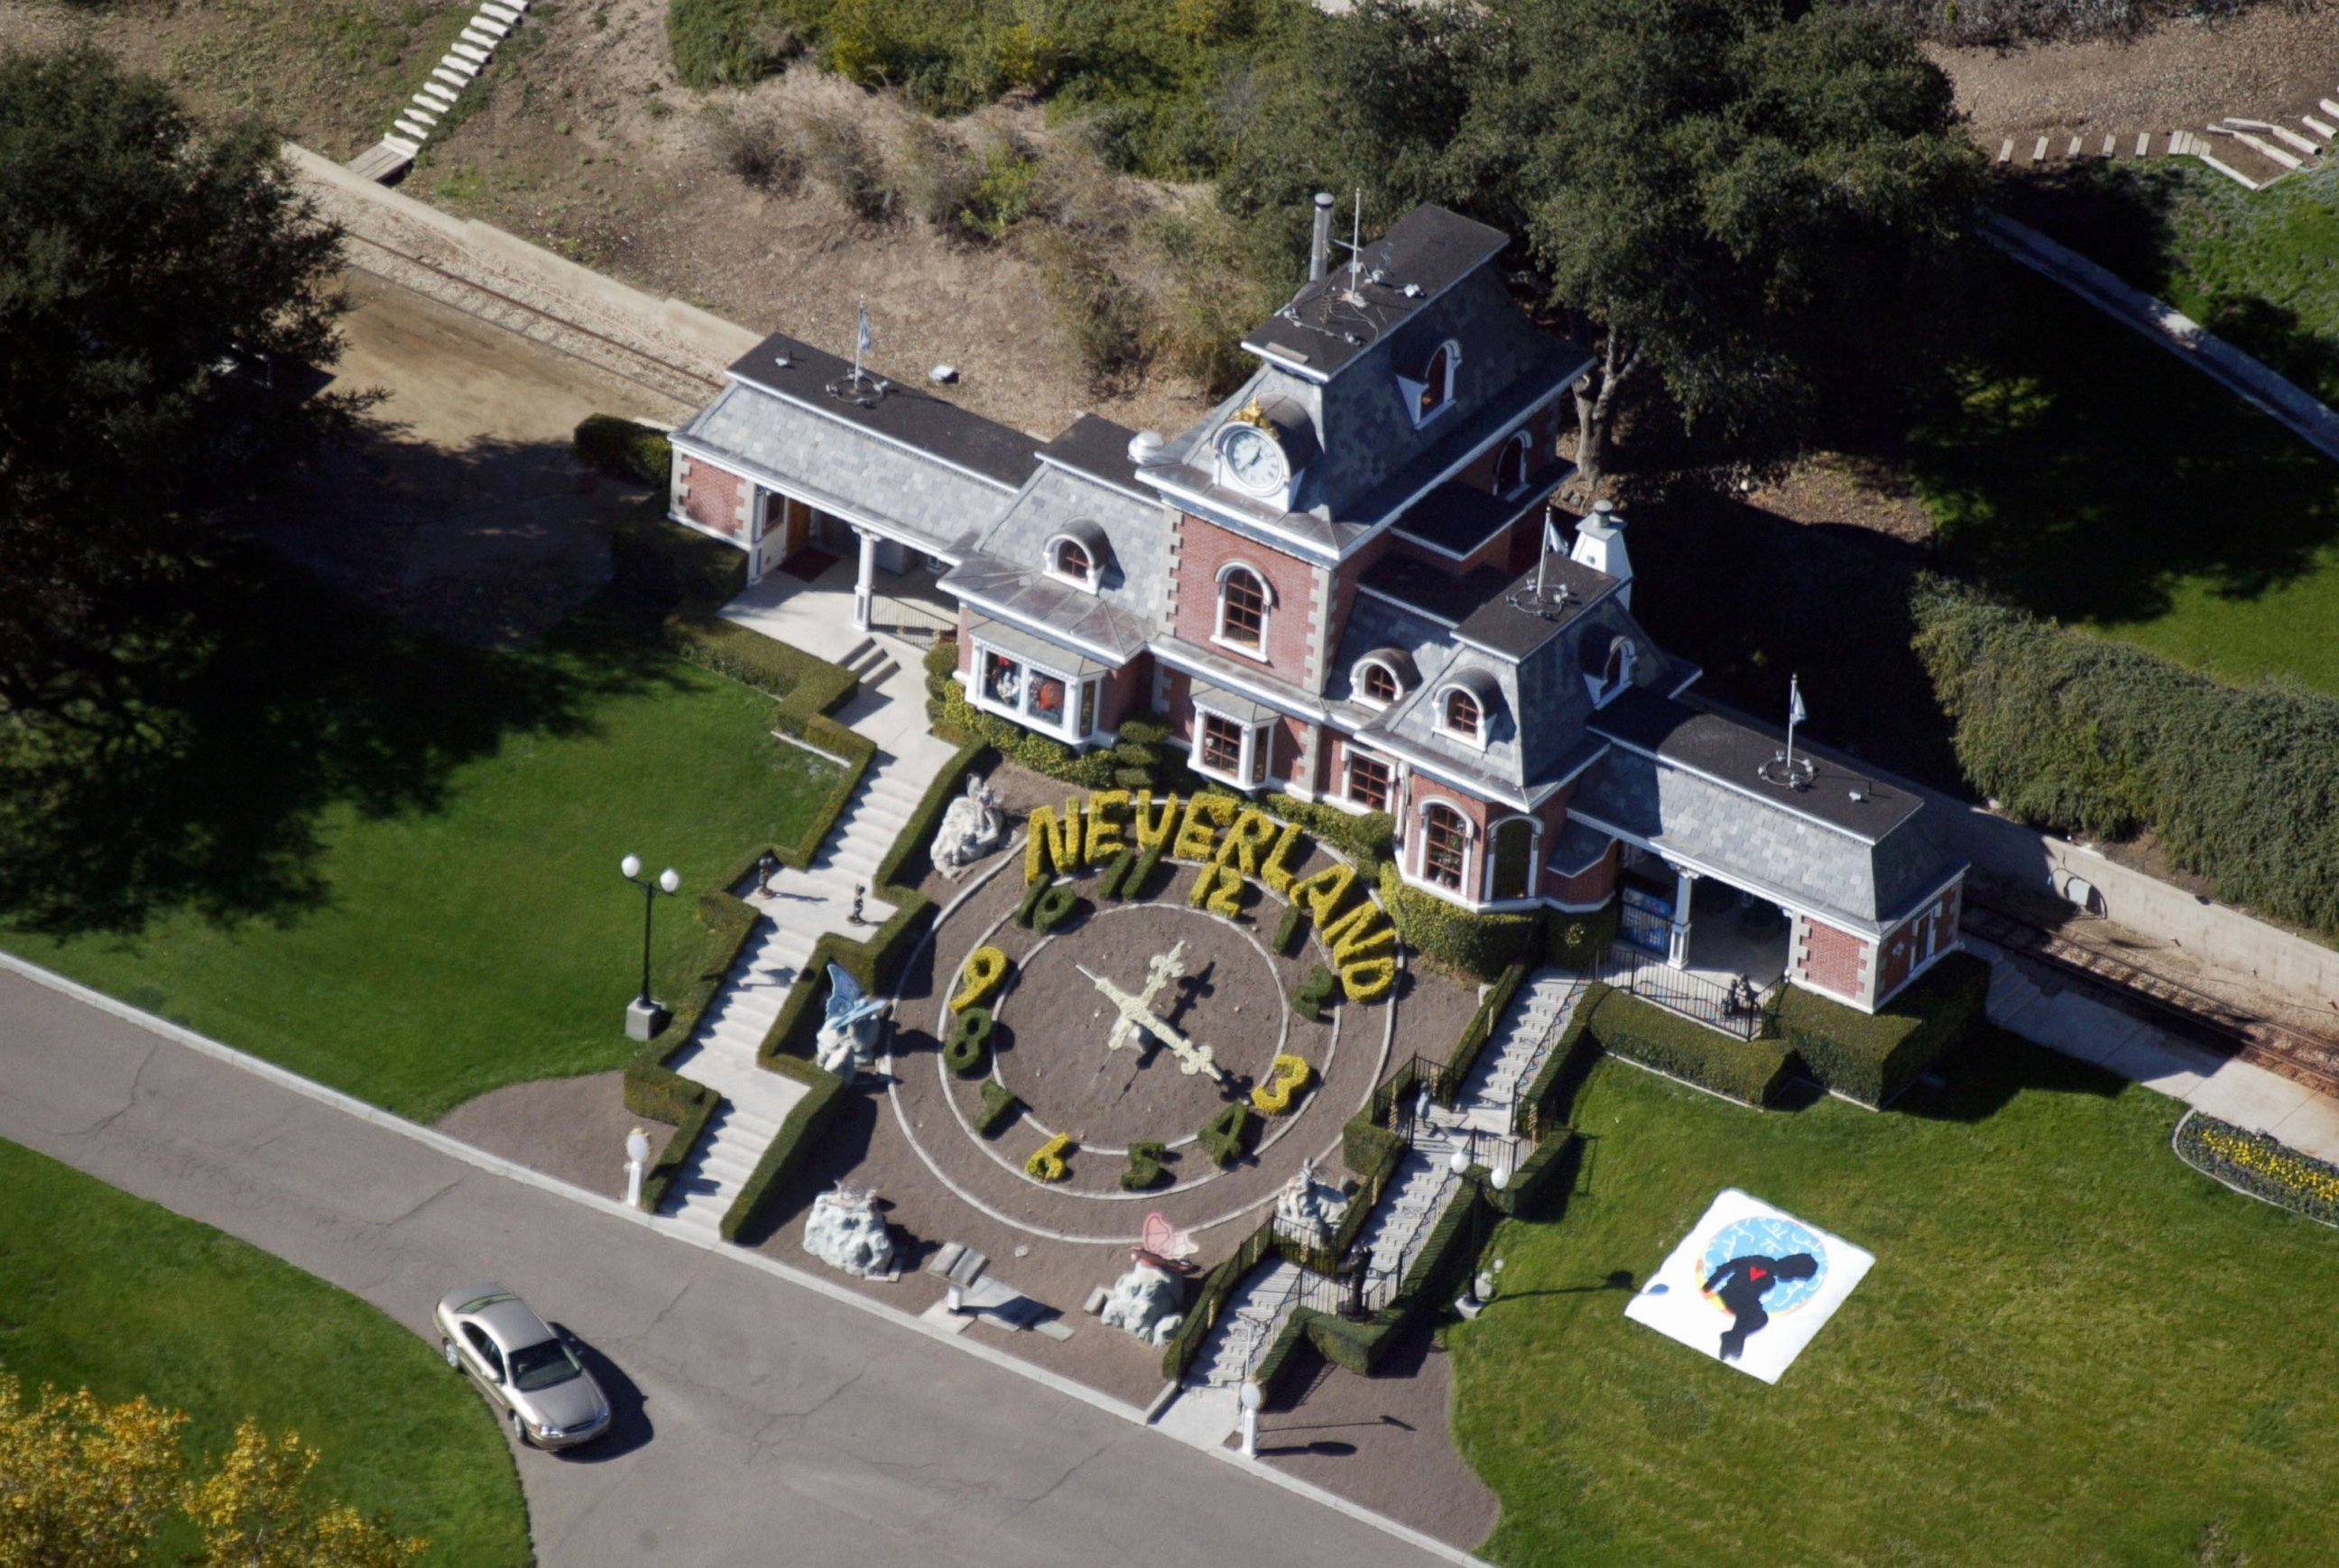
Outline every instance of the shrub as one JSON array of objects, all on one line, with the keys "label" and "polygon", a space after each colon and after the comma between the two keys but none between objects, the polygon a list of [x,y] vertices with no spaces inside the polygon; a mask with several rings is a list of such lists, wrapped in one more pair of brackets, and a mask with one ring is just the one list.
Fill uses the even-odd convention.
[{"label": "shrub", "polygon": [[1371,1173],[1401,1159],[1406,1148],[1405,1141],[1396,1131],[1381,1127],[1367,1110],[1360,1112],[1343,1126],[1342,1161],[1358,1178],[1369,1178]]},{"label": "shrub", "polygon": [[1167,1145],[1158,1141],[1135,1141],[1127,1149],[1127,1163],[1120,1177],[1120,1184],[1126,1191],[1143,1191],[1158,1184],[1167,1173],[1163,1162],[1167,1157]]},{"label": "shrub", "polygon": [[1436,1091],[1440,1103],[1450,1104],[1466,1080],[1477,1056],[1491,1037],[1527,972],[1525,964],[1513,962],[1495,979],[1464,1028],[1438,1075]]},{"label": "shrub", "polygon": [[962,967],[961,989],[952,997],[949,1006],[955,1011],[983,1001],[1004,982],[1013,965],[1005,953],[996,946],[987,944],[975,949]]},{"label": "shrub", "polygon": [[986,144],[973,166],[972,182],[951,218],[961,232],[992,241],[1002,240],[1018,224],[1031,214],[1039,195],[1041,167],[1039,159],[1017,138],[1001,135]]},{"label": "shrub", "polygon": [[1299,902],[1294,902],[1287,906],[1276,927],[1270,945],[1271,952],[1280,955],[1290,955],[1308,922],[1307,912]]},{"label": "shrub", "polygon": [[1786,988],[1778,1000],[1777,1018],[1783,1041],[1826,1088],[1874,1109],[1890,1100],[1939,1057],[1970,1033],[1981,1013],[1989,981],[1989,965],[1969,953],[1951,953],[1870,1015],[1796,987]]},{"label": "shrub", "polygon": [[977,182],[977,170],[966,149],[950,132],[924,117],[914,117],[903,126],[894,181],[905,212],[938,228],[955,228]]},{"label": "shrub", "polygon": [[875,141],[859,123],[839,113],[806,114],[801,123],[802,149],[806,173],[830,190],[856,217],[877,222],[892,214],[895,194]]},{"label": "shrub", "polygon": [[612,585],[626,600],[657,616],[683,604],[718,605],[736,595],[745,586],[745,557],[741,550],[674,524],[663,516],[637,512],[623,517],[611,537]]},{"label": "shrub", "polygon": [[794,192],[805,173],[803,157],[777,125],[767,120],[750,121],[728,109],[712,109],[705,116],[705,132],[708,146],[717,161],[752,189],[782,192]]},{"label": "shrub", "polygon": [[1598,910],[1583,915],[1556,911],[1547,917],[1546,957],[1551,963],[1580,974],[1594,974],[1615,939],[1621,917],[1619,903],[1614,899]]},{"label": "shrub", "polygon": [[1318,963],[1294,995],[1292,1002],[1293,1011],[1312,1022],[1323,1023],[1326,1012],[1339,987],[1338,978],[1327,966]]},{"label": "shrub", "polygon": [[1024,1164],[1024,1173],[1044,1182],[1054,1183],[1068,1179],[1071,1174],[1066,1157],[1074,1151],[1074,1142],[1070,1133],[1061,1132],[1052,1136],[1029,1157]]},{"label": "shrub", "polygon": [[1618,991],[1611,991],[1592,1010],[1588,1029],[1601,1048],[1615,1055],[1660,1070],[1751,1105],[1763,1105],[1785,1078],[1790,1053],[1777,1040],[1742,1040],[1728,1036]]},{"label": "shrub", "polygon": [[2021,820],[2086,836],[2122,836],[2149,823],[2175,864],[2207,877],[2217,898],[2339,935],[2339,700],[2291,686],[2229,687],[2147,651],[2057,626],[1934,578],[1921,579],[1912,601],[1916,649],[1954,726],[1953,746],[1969,781]]},{"label": "shrub", "polygon": [[1258,1119],[1245,1103],[1235,1101],[1227,1105],[1205,1125],[1199,1134],[1199,1145],[1218,1167],[1223,1169],[1243,1156],[1257,1128]]},{"label": "shrub", "polygon": [[981,1104],[973,1121],[974,1129],[981,1137],[993,1137],[1021,1107],[1021,1100],[996,1080],[987,1080],[980,1086]]},{"label": "shrub", "polygon": [[700,91],[718,86],[746,87],[775,71],[800,48],[798,35],[772,0],[669,0],[666,15],[669,47],[676,72],[684,84]]},{"label": "shrub", "polygon": [[1574,1095],[1580,1087],[1596,1053],[1590,1047],[1589,1023],[1608,987],[1594,981],[1576,998],[1572,1012],[1538,1073],[1517,1101],[1514,1131],[1523,1135],[1546,1139],[1552,1126],[1564,1123],[1572,1113]]},{"label": "shrub", "polygon": [[2325,1225],[2339,1226],[2339,1169],[2285,1146],[2270,1135],[2241,1128],[2197,1110],[2189,1110],[2178,1126],[2173,1146],[2181,1159],[2206,1173],[2271,1203],[2286,1208]]},{"label": "shrub", "polygon": [[664,492],[670,483],[673,469],[671,444],[665,431],[611,415],[593,414],[579,422],[572,437],[578,459],[596,469],[613,478],[634,480]]},{"label": "shrub", "polygon": [[1379,896],[1404,941],[1427,960],[1448,970],[1482,981],[1490,979],[1531,952],[1540,933],[1540,914],[1484,914],[1471,912],[1405,884],[1393,863],[1383,863],[1379,876]]},{"label": "shrub", "polygon": [[1161,1370],[1166,1380],[1179,1380],[1218,1319],[1219,1310],[1246,1274],[1273,1252],[1273,1227],[1270,1219],[1245,1238],[1229,1257],[1204,1276],[1179,1326],[1165,1346]]},{"label": "shrub", "polygon": [[959,1011],[951,1034],[942,1049],[944,1066],[962,1078],[973,1078],[984,1070],[995,1022],[990,1009],[972,1004]]},{"label": "shrub", "polygon": [[772,1194],[783,1187],[815,1147],[844,1089],[844,1079],[809,1061],[794,1058],[784,1058],[763,1064],[807,1084],[808,1091],[787,1114],[774,1139],[719,1222],[719,1232],[725,1241],[734,1241]]}]

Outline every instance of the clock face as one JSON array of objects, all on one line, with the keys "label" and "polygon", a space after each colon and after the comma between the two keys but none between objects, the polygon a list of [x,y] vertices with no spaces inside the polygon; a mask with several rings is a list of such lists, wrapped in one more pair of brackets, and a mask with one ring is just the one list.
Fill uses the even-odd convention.
[{"label": "clock face", "polygon": [[1288,462],[1278,442],[1269,433],[1252,424],[1231,425],[1221,439],[1220,449],[1229,474],[1243,488],[1262,495],[1279,490],[1288,477]]}]

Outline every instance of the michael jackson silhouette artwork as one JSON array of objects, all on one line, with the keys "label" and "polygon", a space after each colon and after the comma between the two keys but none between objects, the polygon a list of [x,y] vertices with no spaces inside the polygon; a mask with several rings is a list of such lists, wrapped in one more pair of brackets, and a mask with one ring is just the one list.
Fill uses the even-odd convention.
[{"label": "michael jackson silhouette artwork", "polygon": [[1870,1254],[1733,1188],[1717,1196],[1702,1217],[1625,1307],[1627,1317],[1767,1383],[1775,1383],[1855,1287],[1874,1261]]}]

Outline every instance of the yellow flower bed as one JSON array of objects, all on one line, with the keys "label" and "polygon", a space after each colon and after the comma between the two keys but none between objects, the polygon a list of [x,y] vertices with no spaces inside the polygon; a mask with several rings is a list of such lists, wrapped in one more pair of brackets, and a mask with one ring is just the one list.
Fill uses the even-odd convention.
[{"label": "yellow flower bed", "polygon": [[950,1010],[954,1012],[982,1001],[1002,985],[1012,969],[1012,962],[1002,950],[993,945],[985,945],[975,950],[970,956],[962,971],[961,989],[950,1001]]},{"label": "yellow flower bed", "polygon": [[2277,1146],[2205,1127],[2196,1134],[2201,1144],[2229,1164],[2326,1203],[2339,1204],[2339,1178],[2318,1165]]}]

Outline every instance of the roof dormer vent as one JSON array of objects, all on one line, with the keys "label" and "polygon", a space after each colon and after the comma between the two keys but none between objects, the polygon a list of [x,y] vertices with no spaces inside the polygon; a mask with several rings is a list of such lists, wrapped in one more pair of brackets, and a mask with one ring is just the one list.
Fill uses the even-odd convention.
[{"label": "roof dormer vent", "polygon": [[1160,432],[1150,429],[1138,431],[1128,443],[1127,455],[1132,463],[1141,466],[1150,461],[1165,445],[1165,437]]}]

